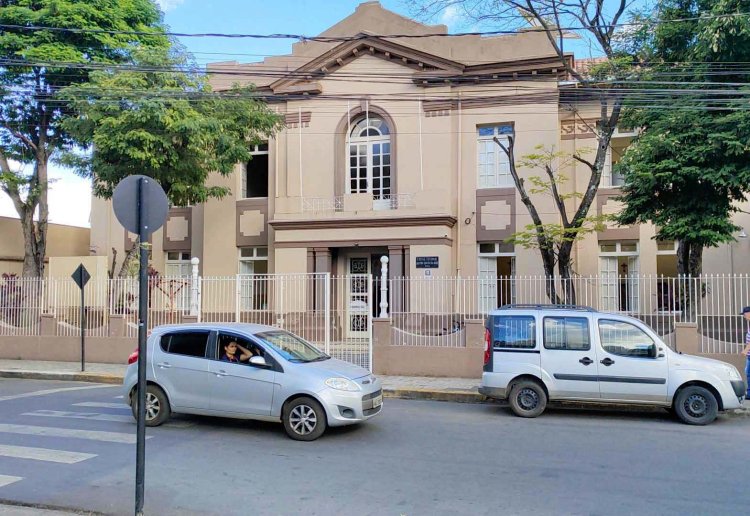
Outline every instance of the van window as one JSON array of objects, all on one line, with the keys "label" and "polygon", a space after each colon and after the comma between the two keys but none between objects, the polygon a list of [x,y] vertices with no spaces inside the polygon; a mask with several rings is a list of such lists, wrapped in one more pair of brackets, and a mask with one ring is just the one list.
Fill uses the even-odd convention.
[{"label": "van window", "polygon": [[496,349],[508,348],[513,349],[532,349],[536,347],[536,339],[535,318],[532,316],[495,316],[492,321],[493,329],[493,347]]},{"label": "van window", "polygon": [[162,350],[168,353],[195,357],[204,358],[205,356],[209,333],[207,332],[180,332],[178,333],[166,334],[161,339],[160,343]]},{"label": "van window", "polygon": [[590,341],[588,319],[576,317],[544,317],[544,345],[545,349],[556,350],[566,350],[585,351],[590,350]]},{"label": "van window", "polygon": [[652,358],[656,357],[656,346],[654,342],[644,331],[632,324],[623,321],[619,321],[604,319],[600,319],[598,324],[602,348],[609,353],[620,356],[633,357]]}]

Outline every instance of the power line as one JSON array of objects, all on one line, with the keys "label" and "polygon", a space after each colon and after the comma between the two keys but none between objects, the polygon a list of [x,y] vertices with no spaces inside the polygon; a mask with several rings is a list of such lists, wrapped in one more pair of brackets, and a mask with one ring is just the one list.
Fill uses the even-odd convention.
[{"label": "power line", "polygon": [[[144,31],[132,31],[59,27],[32,25],[0,24],[0,29],[9,30],[62,32],[76,34],[97,34],[147,36],[157,36],[162,35],[178,37],[246,39],[288,39],[328,43],[336,43],[365,40],[373,38],[378,39],[421,39],[435,37],[450,37],[512,35],[531,32],[547,32],[543,27],[530,27],[519,30],[472,31],[468,32],[445,33],[403,34],[399,33],[391,34],[360,34],[352,36],[309,36],[298,34],[288,34],[278,33],[268,34],[224,33],[199,33]],[[714,15],[708,15],[652,21],[632,21],[613,24],[602,24],[600,28],[605,29],[620,27],[650,26],[659,24],[726,19],[750,16],[749,12]],[[585,26],[569,26],[550,29],[556,31],[564,31],[587,30]]]}]

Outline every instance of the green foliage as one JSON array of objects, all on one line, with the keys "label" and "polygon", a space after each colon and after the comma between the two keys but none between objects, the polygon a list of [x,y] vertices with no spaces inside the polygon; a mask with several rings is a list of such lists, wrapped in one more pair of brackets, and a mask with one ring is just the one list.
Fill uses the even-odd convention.
[{"label": "green foliage", "polygon": [[[74,167],[84,176],[93,178],[95,195],[110,197],[116,184],[128,175],[142,174],[155,178],[162,186],[174,205],[205,202],[209,198],[221,198],[229,192],[225,187],[205,185],[211,171],[226,175],[232,172],[236,164],[251,159],[249,144],[268,139],[281,125],[281,118],[253,96],[252,88],[237,88],[219,95],[212,93],[205,75],[197,72],[182,49],[174,48],[169,54],[159,50],[139,51],[134,55],[138,70],[99,71],[92,73],[89,83],[66,89],[62,96],[68,99],[77,116],[69,118],[64,125],[77,142],[96,151],[83,153],[72,147],[63,158],[66,164]],[[180,73],[162,71],[180,69]]]},{"label": "green foliage", "polygon": [[[607,215],[585,216],[580,225],[568,220],[566,202],[583,196],[577,191],[562,191],[570,179],[557,171],[569,165],[573,158],[568,154],[538,145],[533,153],[527,154],[519,158],[517,163],[519,168],[545,171],[545,176],[536,175],[521,179],[523,185],[527,180],[531,185],[525,190],[531,195],[550,197],[558,208],[560,223],[527,224],[523,230],[513,234],[507,241],[525,248],[543,249],[558,259],[561,247],[567,243],[571,243],[590,233],[603,230],[607,221],[612,218]],[[545,238],[539,239],[541,233]]]},{"label": "green foliage", "polygon": [[[642,128],[642,132],[626,151],[619,165],[625,178],[621,200],[627,205],[618,218],[619,224],[650,222],[657,225],[657,239],[678,240],[699,250],[734,240],[733,233],[738,229],[730,219],[738,209],[737,203],[745,199],[750,189],[750,112],[740,94],[749,87],[736,88],[738,95],[716,95],[722,102],[700,101],[688,92],[679,90],[672,98],[665,98],[651,108],[633,107],[626,110],[622,119],[629,126]],[[745,77],[733,75],[730,63],[750,61],[750,20],[747,16],[699,17],[700,13],[715,15],[750,12],[750,0],[660,0],[657,4],[655,20],[682,18],[699,18],[692,22],[654,24],[643,59],[652,64],[652,74],[671,73],[679,83],[676,90],[714,89],[712,82],[747,82]]]}]

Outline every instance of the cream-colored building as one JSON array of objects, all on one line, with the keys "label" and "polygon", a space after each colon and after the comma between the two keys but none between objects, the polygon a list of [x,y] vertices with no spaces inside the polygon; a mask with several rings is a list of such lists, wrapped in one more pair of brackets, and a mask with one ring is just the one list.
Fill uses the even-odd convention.
[{"label": "cream-colored building", "polygon": [[[62,257],[89,256],[90,234],[89,228],[62,225],[58,224],[48,224],[47,257]],[[20,220],[16,218],[6,217],[0,217],[0,274],[14,274],[19,276],[22,274],[24,255],[24,243]],[[45,274],[49,273],[49,267],[45,267]]]},{"label": "cream-colored building", "polygon": [[[153,267],[167,275],[187,274],[191,257],[199,257],[202,276],[232,276],[239,274],[329,272],[333,274],[380,273],[380,257],[389,256],[390,276],[510,277],[542,274],[539,252],[506,243],[506,239],[532,222],[513,184],[507,160],[493,140],[514,134],[516,157],[534,153],[538,146],[570,153],[594,148],[597,141],[592,131],[599,110],[597,105],[577,105],[575,113],[565,99],[566,75],[544,34],[535,31],[492,37],[418,37],[427,34],[447,34],[445,25],[426,26],[382,8],[378,2],[365,2],[354,13],[321,34],[330,38],[360,36],[353,40],[295,43],[291,54],[267,58],[259,63],[222,62],[208,66],[215,89],[225,89],[236,83],[251,83],[272,99],[271,106],[285,117],[286,127],[266,144],[255,147],[252,162],[239,164],[231,177],[211,176],[210,183],[231,188],[231,196],[196,206],[172,209],[165,227],[153,235]],[[611,227],[580,240],[575,249],[575,270],[580,275],[610,274],[618,284],[623,277],[648,274],[676,275],[674,243],[656,243],[652,227]],[[109,201],[93,198],[91,244],[97,253],[110,256],[113,246],[121,257],[133,241],[115,219]],[[704,269],[708,272],[750,272],[749,239],[740,239],[737,244],[706,252]],[[615,213],[619,179],[609,165],[591,213]],[[565,169],[567,191],[585,191],[590,173],[573,163]],[[558,222],[553,200],[537,194],[536,205],[545,222]],[[633,135],[618,131],[612,143],[610,162],[615,162]],[[627,309],[628,292],[613,289],[612,309]],[[499,287],[487,301],[492,306],[512,299],[514,294]],[[368,34],[412,34],[412,38],[380,39]],[[543,175],[543,170],[520,169],[521,176]],[[750,217],[744,214],[739,223],[750,231]]]}]

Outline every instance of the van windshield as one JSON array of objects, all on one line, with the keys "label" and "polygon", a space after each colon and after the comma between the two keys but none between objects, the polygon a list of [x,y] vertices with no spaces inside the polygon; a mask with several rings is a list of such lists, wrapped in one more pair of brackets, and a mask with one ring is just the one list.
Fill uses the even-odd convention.
[{"label": "van windshield", "polygon": [[294,362],[310,362],[330,359],[330,357],[302,339],[292,334],[281,331],[273,331],[255,334],[255,337],[274,350],[287,360]]}]

